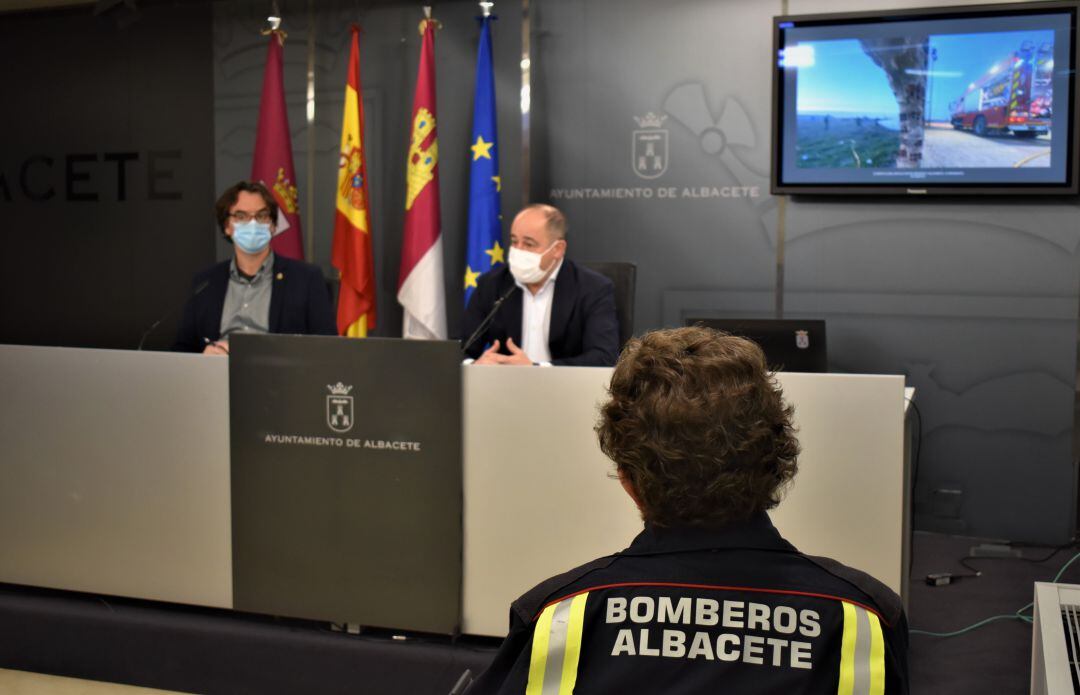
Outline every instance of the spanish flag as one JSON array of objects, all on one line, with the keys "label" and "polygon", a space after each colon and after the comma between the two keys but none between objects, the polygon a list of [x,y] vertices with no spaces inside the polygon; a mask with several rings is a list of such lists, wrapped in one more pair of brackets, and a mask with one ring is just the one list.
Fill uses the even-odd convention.
[{"label": "spanish flag", "polygon": [[435,22],[429,18],[421,22],[422,47],[413,105],[410,144],[407,161],[407,181],[402,252],[397,298],[403,309],[403,338],[447,339],[444,280],[439,198],[434,57],[434,40]]},{"label": "spanish flag", "polygon": [[366,159],[363,146],[364,118],[360,77],[358,39],[359,30],[354,24],[351,28],[351,45],[345,94],[332,255],[332,264],[340,271],[340,284],[337,312],[337,323],[339,334],[350,337],[364,337],[376,327],[376,286],[372,251]]},{"label": "spanish flag", "polygon": [[276,254],[296,259],[304,259],[303,242],[298,205],[298,194],[294,169],[283,81],[283,54],[284,32],[276,30],[269,32],[269,45],[265,67],[251,178],[264,184],[271,192],[279,207],[272,247]]}]

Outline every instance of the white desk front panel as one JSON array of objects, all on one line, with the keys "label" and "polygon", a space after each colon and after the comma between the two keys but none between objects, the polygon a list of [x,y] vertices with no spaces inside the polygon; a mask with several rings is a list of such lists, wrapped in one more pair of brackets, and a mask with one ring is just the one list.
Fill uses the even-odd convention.
[{"label": "white desk front panel", "polygon": [[[600,368],[523,369],[474,365],[465,372],[465,559],[463,631],[472,634],[505,635],[510,601],[545,578],[593,559],[625,548],[642,527],[637,511],[612,475],[613,467],[599,449],[593,429],[611,370]],[[778,375],[787,400],[794,405],[802,450],[799,473],[785,501],[770,514],[781,532],[805,553],[830,556],[870,573],[900,593],[903,533],[903,377],[796,373]]]},{"label": "white desk front panel", "polygon": [[231,565],[228,383],[227,360],[166,353],[14,346],[0,346],[0,541],[0,582],[220,607],[231,607]]}]

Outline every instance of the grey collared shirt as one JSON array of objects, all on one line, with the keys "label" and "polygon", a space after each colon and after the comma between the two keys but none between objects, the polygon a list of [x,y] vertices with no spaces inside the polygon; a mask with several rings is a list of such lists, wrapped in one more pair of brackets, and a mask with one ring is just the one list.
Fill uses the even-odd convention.
[{"label": "grey collared shirt", "polygon": [[269,321],[270,305],[273,282],[273,271],[274,255],[271,251],[253,278],[248,279],[238,271],[235,256],[230,264],[229,280],[223,308],[220,327],[221,337],[225,338],[235,332],[265,333],[269,332]]}]

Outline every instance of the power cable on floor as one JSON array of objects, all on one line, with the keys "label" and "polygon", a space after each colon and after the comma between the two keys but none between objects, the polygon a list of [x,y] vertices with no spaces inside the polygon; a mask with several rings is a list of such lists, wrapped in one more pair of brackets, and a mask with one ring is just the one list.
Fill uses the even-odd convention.
[{"label": "power cable on floor", "polygon": [[[937,632],[915,629],[908,630],[910,634],[922,635],[940,638],[944,638],[963,635],[992,622],[1003,620],[1019,620],[1030,624],[1033,620],[1032,616],[1025,615],[1025,612],[1033,608],[1033,602],[1030,602],[1011,614],[1003,614],[988,617],[973,624],[957,630],[948,632]],[[1062,566],[1050,583],[1056,583],[1068,568],[1080,558],[1080,553],[1076,553],[1071,559]]]}]

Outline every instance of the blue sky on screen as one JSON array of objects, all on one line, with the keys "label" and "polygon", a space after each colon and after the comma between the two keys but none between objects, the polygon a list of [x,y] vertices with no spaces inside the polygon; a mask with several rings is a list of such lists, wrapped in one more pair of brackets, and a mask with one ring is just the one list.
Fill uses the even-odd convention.
[{"label": "blue sky on screen", "polygon": [[798,68],[796,109],[799,114],[814,113],[838,115],[897,116],[898,108],[884,72],[865,54],[857,40],[799,42],[801,45],[813,45],[814,65]]},{"label": "blue sky on screen", "polygon": [[[799,114],[824,114],[897,118],[898,108],[885,74],[863,51],[857,40],[799,42],[813,46],[814,66],[798,68],[796,108]],[[1031,41],[1036,45],[1053,42],[1053,31],[1023,31],[931,36],[930,47],[937,50],[937,58],[933,65],[930,93],[932,119],[947,120],[949,115],[948,104],[962,95],[968,84],[975,81],[988,71],[994,63],[1010,55],[1025,41]]]}]

